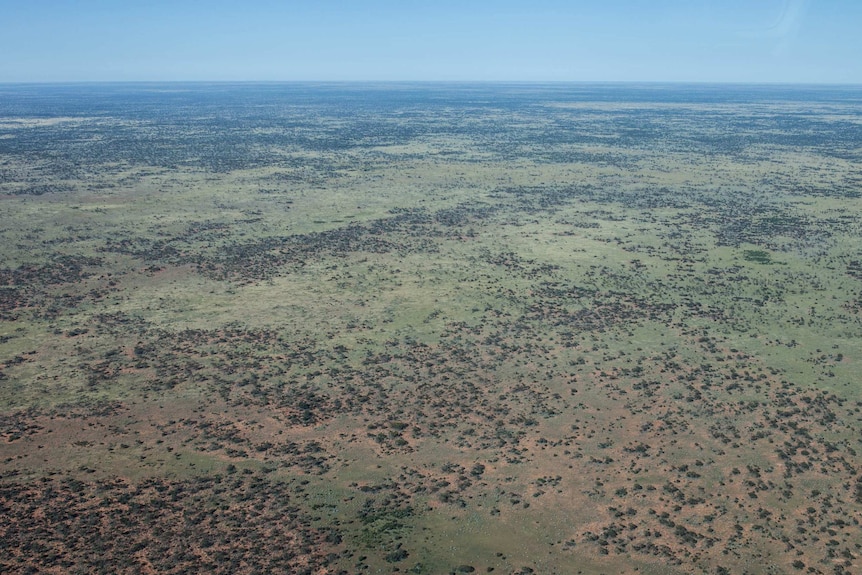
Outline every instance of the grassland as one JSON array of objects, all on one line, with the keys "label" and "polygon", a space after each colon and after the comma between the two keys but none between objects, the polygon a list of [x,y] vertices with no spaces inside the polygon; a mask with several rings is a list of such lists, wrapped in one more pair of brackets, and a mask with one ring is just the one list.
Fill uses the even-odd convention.
[{"label": "grassland", "polygon": [[862,94],[858,89],[704,86],[232,85],[0,86],[0,541],[3,572],[414,573],[855,573],[862,564],[862,396]]}]

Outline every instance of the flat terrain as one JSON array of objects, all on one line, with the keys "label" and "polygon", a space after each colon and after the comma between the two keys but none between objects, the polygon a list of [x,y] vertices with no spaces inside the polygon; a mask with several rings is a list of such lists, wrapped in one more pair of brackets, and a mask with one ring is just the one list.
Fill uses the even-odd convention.
[{"label": "flat terrain", "polygon": [[326,573],[687,574],[859,573],[862,561],[862,89],[836,87],[604,85],[121,84],[117,85],[0,86],[0,571],[7,573]]}]

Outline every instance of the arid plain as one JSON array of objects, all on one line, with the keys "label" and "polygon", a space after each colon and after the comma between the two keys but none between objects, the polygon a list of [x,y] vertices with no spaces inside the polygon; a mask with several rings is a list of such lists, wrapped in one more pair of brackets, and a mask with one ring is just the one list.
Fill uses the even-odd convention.
[{"label": "arid plain", "polygon": [[779,86],[364,84],[120,84],[0,87],[0,570],[7,573],[319,573],[852,574],[862,568],[862,90]]}]

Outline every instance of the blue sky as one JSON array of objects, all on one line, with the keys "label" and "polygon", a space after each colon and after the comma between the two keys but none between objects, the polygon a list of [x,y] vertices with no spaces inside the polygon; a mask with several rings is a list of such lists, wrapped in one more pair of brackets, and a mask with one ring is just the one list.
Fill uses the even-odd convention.
[{"label": "blue sky", "polygon": [[274,81],[311,80],[650,81],[862,83],[862,0],[539,0],[526,1],[448,0],[303,0],[285,1],[173,0],[0,0],[0,82],[243,80]]}]

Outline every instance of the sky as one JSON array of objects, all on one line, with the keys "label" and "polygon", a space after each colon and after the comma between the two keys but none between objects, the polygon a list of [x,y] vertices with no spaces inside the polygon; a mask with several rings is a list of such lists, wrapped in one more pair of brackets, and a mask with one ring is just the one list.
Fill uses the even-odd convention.
[{"label": "sky", "polygon": [[0,0],[0,82],[155,81],[602,81],[669,82],[862,83],[862,0],[529,0],[285,0]]}]

